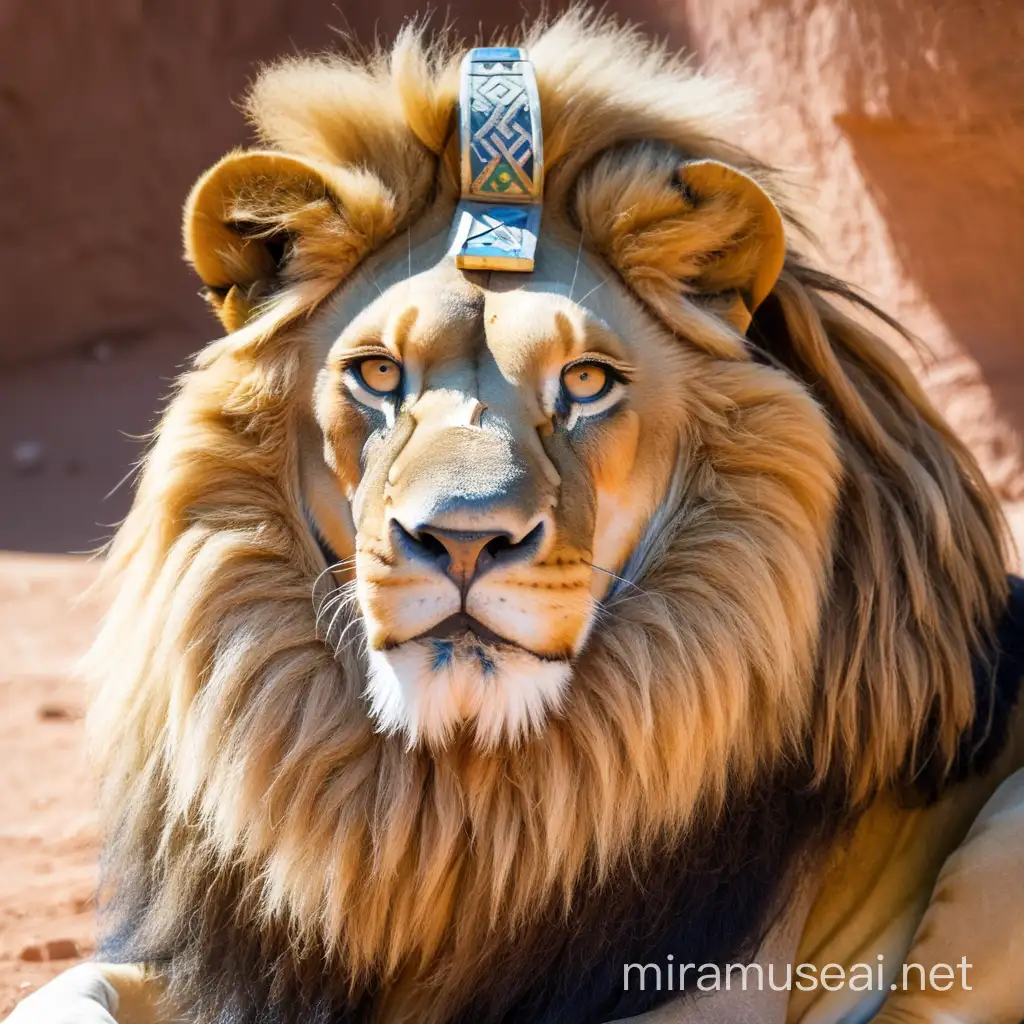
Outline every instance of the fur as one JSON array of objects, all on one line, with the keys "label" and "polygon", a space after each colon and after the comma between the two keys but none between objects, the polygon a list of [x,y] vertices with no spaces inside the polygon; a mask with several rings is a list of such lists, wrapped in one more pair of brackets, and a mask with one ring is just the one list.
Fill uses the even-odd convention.
[{"label": "fur", "polygon": [[[318,636],[311,594],[325,564],[300,485],[300,398],[311,377],[294,332],[338,282],[330,263],[331,202],[275,262],[236,260],[261,300],[238,331],[209,347],[180,383],[148,455],[133,509],[113,544],[105,573],[117,592],[91,661],[96,688],[91,725],[103,774],[105,954],[158,965],[179,1004],[202,1022],[403,1021],[607,1020],[648,1005],[620,1002],[609,960],[669,949],[698,963],[752,955],[806,856],[826,846],[880,792],[914,793],[914,779],[927,772],[930,796],[942,791],[968,735],[975,736],[978,707],[994,707],[995,682],[985,674],[976,700],[971,658],[983,658],[1006,600],[1000,513],[973,460],[935,412],[908,369],[860,315],[871,307],[791,254],[745,339],[703,293],[731,285],[750,253],[745,222],[727,208],[702,211],[702,247],[739,253],[739,263],[688,265],[652,218],[618,218],[623,167],[667,168],[665,152],[731,161],[779,198],[772,173],[726,142],[728,103],[722,89],[632,33],[574,14],[534,31],[525,41],[537,66],[545,129],[548,205],[554,230],[580,230],[652,317],[694,344],[710,373],[729,375],[739,406],[701,411],[733,483],[712,505],[698,489],[716,469],[695,450],[683,450],[670,487],[612,594],[551,720],[529,739],[487,750],[457,740],[443,750],[408,749],[399,738],[376,733],[362,697],[367,669],[358,645],[332,650]],[[262,74],[248,104],[263,143],[321,166],[359,168],[361,186],[391,235],[455,193],[457,145],[451,135],[459,54],[408,31],[387,56],[289,61]],[[817,430],[788,438],[804,457],[790,466],[748,447],[749,433],[771,433],[795,405],[818,408]],[[633,194],[630,208],[672,211],[690,199],[660,173]],[[246,196],[245,222],[288,226],[278,193]],[[803,577],[793,568],[799,548],[819,553],[822,571]],[[357,254],[343,241],[349,262],[380,243],[367,227]],[[782,540],[766,558],[767,530]]]}]

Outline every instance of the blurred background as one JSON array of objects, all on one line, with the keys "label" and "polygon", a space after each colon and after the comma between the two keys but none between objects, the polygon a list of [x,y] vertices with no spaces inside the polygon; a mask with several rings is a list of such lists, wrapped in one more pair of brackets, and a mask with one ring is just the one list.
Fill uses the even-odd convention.
[{"label": "blurred background", "polygon": [[[95,631],[98,611],[80,600],[96,573],[97,563],[65,555],[95,549],[127,510],[132,487],[123,484],[177,372],[218,331],[180,254],[179,210],[193,180],[225,152],[248,139],[236,102],[259,63],[290,52],[337,48],[348,32],[364,43],[391,38],[406,17],[424,12],[413,0],[0,0],[0,1019],[18,998],[92,949],[97,836],[83,749],[83,696],[72,667]],[[752,116],[740,142],[762,158],[790,170],[820,243],[819,262],[858,285],[925,340],[930,356],[905,351],[938,406],[972,447],[1004,503],[1019,538],[1024,537],[1024,349],[1019,298],[1024,267],[1024,0],[611,0],[603,6],[734,79],[750,93]],[[447,15],[469,39],[538,13],[539,0],[507,4],[453,0]]]},{"label": "blurred background", "polygon": [[[246,141],[246,128],[235,104],[259,63],[290,52],[338,47],[345,32],[364,42],[390,39],[406,17],[422,10],[408,0],[106,0],[98,5],[65,0],[0,0],[0,549],[61,553],[93,549],[128,508],[130,485],[106,497],[128,471],[175,373],[217,331],[180,254],[179,214],[193,179],[228,149]],[[914,361],[935,400],[973,447],[1006,502],[1024,502],[1024,352],[1018,298],[1024,259],[1024,2],[1009,0],[613,0],[605,7],[738,80],[750,92],[753,116],[742,143],[762,157],[790,170],[803,191],[825,266],[861,286],[926,340],[933,358]],[[454,0],[448,16],[466,37],[537,14],[537,0],[510,5]]]}]

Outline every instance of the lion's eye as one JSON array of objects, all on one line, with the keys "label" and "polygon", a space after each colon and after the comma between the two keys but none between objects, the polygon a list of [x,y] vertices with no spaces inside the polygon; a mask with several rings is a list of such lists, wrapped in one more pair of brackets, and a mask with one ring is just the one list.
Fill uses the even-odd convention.
[{"label": "lion's eye", "polygon": [[377,356],[361,360],[354,368],[356,373],[365,387],[375,394],[381,395],[391,394],[398,390],[401,383],[401,368],[396,362],[386,357]]},{"label": "lion's eye", "polygon": [[607,368],[595,362],[585,362],[573,365],[565,369],[562,374],[562,383],[568,396],[572,401],[583,403],[595,401],[606,393],[612,382],[612,377]]}]

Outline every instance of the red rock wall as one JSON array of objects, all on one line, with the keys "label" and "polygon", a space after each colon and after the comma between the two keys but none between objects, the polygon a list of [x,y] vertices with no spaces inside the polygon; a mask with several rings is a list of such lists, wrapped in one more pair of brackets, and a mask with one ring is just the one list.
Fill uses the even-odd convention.
[{"label": "red rock wall", "polygon": [[323,46],[331,2],[149,2],[145,0],[105,0],[100,5],[56,0],[11,0],[0,6],[0,137],[5,153],[0,169],[0,235],[7,241],[0,249],[0,360],[8,364],[124,338],[139,339],[165,329],[209,331],[204,311],[194,299],[195,285],[180,258],[179,213],[183,196],[198,173],[244,135],[242,121],[230,100],[238,96],[255,62],[296,46]]}]

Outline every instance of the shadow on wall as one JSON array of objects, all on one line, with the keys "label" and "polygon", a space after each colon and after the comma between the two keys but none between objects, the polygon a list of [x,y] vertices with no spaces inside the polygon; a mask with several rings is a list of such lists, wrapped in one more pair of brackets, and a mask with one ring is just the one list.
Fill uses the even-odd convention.
[{"label": "shadow on wall", "polygon": [[[1018,435],[1024,435],[1024,338],[1019,309],[1020,276],[1024,268],[1024,130],[998,137],[938,135],[896,123],[847,118],[842,122],[871,193],[880,207],[904,269],[942,319],[954,340],[976,363],[1002,417]],[[993,451],[989,455],[995,460],[1012,455],[1014,438],[1006,436],[1006,452]]]},{"label": "shadow on wall", "polygon": [[[1024,343],[1018,297],[1024,264],[1024,91],[1024,5],[998,2],[983,4],[929,0],[911,5],[860,0],[855,4],[863,63],[860,77],[851,79],[850,112],[836,119],[853,151],[865,183],[880,210],[905,273],[942,320],[955,344],[975,362],[1003,421],[1013,429],[990,438],[986,466],[1010,458],[1024,433]],[[955,365],[936,384],[940,391],[962,387]],[[1024,498],[1024,481],[1017,480],[1007,497]],[[969,393],[950,400],[971,401]]]},{"label": "shadow on wall", "polygon": [[[0,249],[0,543],[0,548],[42,551],[86,550],[105,539],[130,502],[130,486],[104,498],[131,467],[175,376],[193,352],[215,336],[215,326],[180,255],[180,209],[189,188],[200,172],[248,135],[235,103],[260,62],[291,53],[337,48],[345,30],[363,43],[392,37],[407,17],[424,12],[419,2],[343,0],[195,0],[111,0],[100,5],[69,4],[56,0],[12,0],[0,5],[0,135],[5,153],[0,165],[0,232],[7,243]],[[538,14],[543,0],[524,0],[503,10],[476,0],[453,0],[447,17],[467,36],[490,34],[500,25]],[[663,33],[652,0],[622,1],[607,7]],[[552,1],[552,13],[567,5]]]}]

